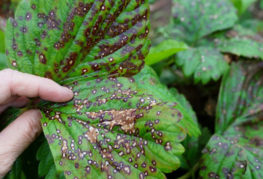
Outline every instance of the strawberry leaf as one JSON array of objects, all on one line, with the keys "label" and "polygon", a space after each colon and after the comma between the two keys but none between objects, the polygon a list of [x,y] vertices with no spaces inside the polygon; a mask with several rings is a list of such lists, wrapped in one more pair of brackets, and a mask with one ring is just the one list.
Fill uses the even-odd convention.
[{"label": "strawberry leaf", "polygon": [[151,65],[155,64],[172,56],[181,51],[183,51],[187,49],[188,47],[185,43],[169,39],[171,40],[166,40],[162,42],[156,46],[151,48],[151,49],[148,55],[145,60],[145,61],[147,65]]},{"label": "strawberry leaf", "polygon": [[219,102],[217,110],[217,124],[216,129],[217,133],[210,140],[203,152],[203,163],[202,163],[200,175],[204,177],[217,178],[262,178],[263,174],[262,170],[263,164],[263,127],[262,118],[263,110],[262,106],[263,102],[263,98],[262,94],[263,90],[262,86],[263,78],[263,63],[241,62],[232,64],[230,71],[226,75],[223,80],[222,86],[220,91]]},{"label": "strawberry leaf", "polygon": [[180,163],[178,156],[184,152],[184,148],[180,143],[184,140],[187,134],[197,136],[199,131],[196,125],[187,114],[181,111],[181,105],[173,102],[165,102],[159,98],[168,91],[167,89],[158,95],[157,94],[162,91],[151,91],[140,86],[144,85],[137,79],[146,79],[138,75],[133,78],[123,78],[125,77],[91,80],[87,82],[85,78],[75,79],[66,83],[74,92],[75,96],[72,102],[64,104],[57,104],[44,106],[43,114],[44,118],[42,121],[44,131],[49,142],[58,172],[64,172],[66,178],[104,177],[117,177],[134,178],[149,176],[161,178],[165,177],[164,173],[171,172],[179,167]]},{"label": "strawberry leaf", "polygon": [[182,66],[183,72],[186,77],[193,77],[195,83],[200,83],[205,84],[212,80],[217,81],[221,76],[228,69],[228,65],[223,56],[220,52],[213,48],[209,47],[199,47],[197,48],[192,48],[178,53],[175,61],[178,66]]},{"label": "strawberry leaf", "polygon": [[173,10],[174,22],[177,28],[181,29],[184,34],[183,39],[190,43],[190,44],[194,43],[200,39],[200,38],[210,34],[216,31],[226,29],[233,26],[238,19],[236,13],[234,6],[227,0],[215,0],[211,1],[203,0],[173,0],[174,4]]},{"label": "strawberry leaf", "polygon": [[251,58],[258,58],[263,59],[263,49],[262,47],[263,43],[263,39],[262,37],[251,30],[245,28],[241,26],[236,26],[231,30],[227,31],[223,37],[219,37],[216,41],[216,45],[217,47],[221,52],[234,54],[240,56]]},{"label": "strawberry leaf", "polygon": [[[148,1],[142,0],[96,0],[76,1],[70,0],[64,1],[38,0],[23,0],[18,7],[14,19],[9,20],[7,27],[7,34],[6,43],[9,62],[14,69],[37,75],[51,78],[62,85],[67,86],[74,91],[74,99],[69,102],[60,104],[43,102],[40,107],[44,116],[42,120],[43,129],[52,153],[56,168],[56,173],[52,165],[46,168],[42,165],[49,165],[51,161],[50,157],[45,161],[40,153],[37,158],[41,159],[39,172],[41,176],[51,177],[61,173],[67,178],[83,178],[112,177],[117,178],[122,177],[129,178],[151,176],[161,178],[165,177],[164,173],[173,171],[179,167],[180,162],[178,157],[185,151],[181,144],[187,134],[197,136],[200,132],[196,124],[174,97],[169,99],[168,89],[161,85],[157,78],[150,69],[146,67],[149,72],[143,72],[136,77],[130,77],[139,72],[144,64],[144,57],[148,54],[149,42],[147,37],[149,32],[148,9]],[[154,84],[158,89],[152,88]]]},{"label": "strawberry leaf", "polygon": [[8,21],[6,33],[7,35],[6,41],[7,53],[11,67],[20,71],[51,78],[57,82],[66,77],[83,76],[95,77],[109,75],[115,76],[136,74],[141,69],[144,63],[144,57],[148,54],[149,40],[146,38],[149,32],[149,24],[148,17],[149,13],[147,1],[143,0],[136,1],[132,0],[101,1],[89,0],[66,1],[62,0],[57,1],[49,0],[25,0],[20,3],[15,14],[15,18]]}]

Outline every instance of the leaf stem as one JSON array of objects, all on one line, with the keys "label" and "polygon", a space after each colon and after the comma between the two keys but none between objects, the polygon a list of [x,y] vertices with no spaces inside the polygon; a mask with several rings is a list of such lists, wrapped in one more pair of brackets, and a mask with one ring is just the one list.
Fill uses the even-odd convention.
[{"label": "leaf stem", "polygon": [[196,178],[194,176],[194,174],[199,167],[199,162],[197,162],[191,170],[184,175],[176,179],[188,179],[192,177],[192,178]]}]

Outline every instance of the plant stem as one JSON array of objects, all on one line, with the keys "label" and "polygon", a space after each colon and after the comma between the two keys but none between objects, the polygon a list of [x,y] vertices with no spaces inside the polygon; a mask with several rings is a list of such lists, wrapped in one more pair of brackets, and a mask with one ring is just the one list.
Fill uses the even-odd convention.
[{"label": "plant stem", "polygon": [[194,178],[194,174],[199,167],[199,162],[197,162],[193,168],[188,172],[184,175],[178,178],[179,179],[187,179],[191,178],[191,175],[193,179]]}]

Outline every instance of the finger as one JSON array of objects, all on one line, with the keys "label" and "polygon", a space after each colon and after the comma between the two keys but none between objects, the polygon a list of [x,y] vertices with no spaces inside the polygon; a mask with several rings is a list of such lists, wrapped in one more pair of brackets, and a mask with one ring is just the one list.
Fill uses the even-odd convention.
[{"label": "finger", "polygon": [[13,100],[7,100],[10,101],[6,104],[0,105],[0,113],[1,113],[9,107],[15,107],[20,108],[26,105],[26,103],[27,105],[29,101],[30,100],[25,97],[16,97],[12,98],[14,97],[10,98]]},{"label": "finger", "polygon": [[1,71],[0,70],[0,75],[1,79],[0,84],[1,88],[0,89],[0,103],[4,102],[10,98],[12,96],[17,96],[36,97],[38,96],[45,100],[56,102],[64,102],[69,100],[72,99],[73,95],[72,91],[65,87],[63,87],[52,81],[52,80],[36,76],[8,69],[5,70]]},{"label": "finger", "polygon": [[30,100],[28,98],[24,97],[18,97],[17,99],[9,104],[9,107],[15,107],[19,108],[23,107],[28,104]]},{"label": "finger", "polygon": [[0,178],[6,175],[6,174],[11,168],[14,162],[19,155],[32,143],[41,132],[42,130],[40,121],[41,117],[41,114],[39,110],[31,110],[24,113],[19,117],[0,133]]},{"label": "finger", "polygon": [[12,97],[10,97],[7,101],[3,102],[2,103],[0,106],[0,113],[1,113],[11,105],[11,103],[12,103],[19,98],[15,96]]}]

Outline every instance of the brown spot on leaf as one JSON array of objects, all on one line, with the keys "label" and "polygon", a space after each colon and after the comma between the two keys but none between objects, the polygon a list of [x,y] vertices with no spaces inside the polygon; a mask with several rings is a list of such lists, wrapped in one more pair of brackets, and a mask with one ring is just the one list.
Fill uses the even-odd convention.
[{"label": "brown spot on leaf", "polygon": [[95,128],[90,126],[88,131],[86,132],[84,136],[88,139],[88,141],[92,143],[96,143],[97,142],[97,138],[99,134],[99,133],[98,129]]}]

